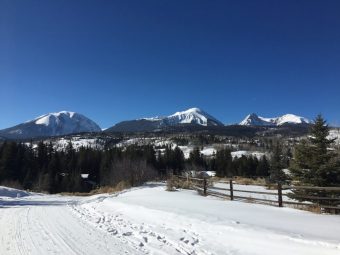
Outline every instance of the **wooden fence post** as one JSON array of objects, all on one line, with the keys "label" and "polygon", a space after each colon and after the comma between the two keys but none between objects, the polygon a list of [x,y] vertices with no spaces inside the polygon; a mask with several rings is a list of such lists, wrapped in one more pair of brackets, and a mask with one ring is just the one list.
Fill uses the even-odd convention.
[{"label": "wooden fence post", "polygon": [[203,180],[203,191],[205,197],[207,194],[207,180],[205,177]]},{"label": "wooden fence post", "polygon": [[231,178],[229,182],[230,184],[230,200],[233,200],[234,199],[233,190],[233,181]]},{"label": "wooden fence post", "polygon": [[282,186],[280,182],[278,184],[278,201],[279,207],[283,207],[282,192]]}]

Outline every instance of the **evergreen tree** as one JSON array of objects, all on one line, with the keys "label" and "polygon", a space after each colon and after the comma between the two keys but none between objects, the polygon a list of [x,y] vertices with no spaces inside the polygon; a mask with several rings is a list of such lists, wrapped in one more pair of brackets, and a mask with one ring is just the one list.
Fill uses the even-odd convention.
[{"label": "evergreen tree", "polygon": [[234,174],[232,160],[231,151],[228,149],[223,149],[217,151],[214,163],[214,166],[216,170],[216,175],[220,177],[232,177]]},{"label": "evergreen tree", "polygon": [[205,161],[202,154],[201,153],[199,148],[197,146],[191,153],[190,151],[189,158],[189,162],[192,166],[194,168],[197,170],[205,170]]},{"label": "evergreen tree", "polygon": [[[301,185],[314,186],[340,186],[340,164],[338,156],[333,151],[328,149],[334,141],[333,139],[328,139],[329,131],[328,125],[321,115],[318,115],[315,120],[307,140],[305,140],[295,147],[294,158],[290,168],[293,179]],[[297,190],[294,192],[296,198],[307,195],[310,196],[323,196],[327,195],[324,191],[302,190]],[[316,199],[315,202],[319,202]]]},{"label": "evergreen tree", "polygon": [[268,176],[270,171],[270,166],[268,161],[266,157],[267,156],[263,156],[259,161],[259,162],[256,169],[256,175],[259,176]]},{"label": "evergreen tree", "polygon": [[0,162],[0,183],[4,181],[10,181],[19,180],[19,177],[20,171],[17,159],[17,152],[18,148],[16,143],[14,142],[10,142],[8,143],[4,143],[1,157]]},{"label": "evergreen tree", "polygon": [[284,167],[285,167],[284,160],[284,156],[281,144],[277,141],[275,146],[274,146],[270,163],[270,180],[274,182],[283,182],[287,180],[287,177],[283,171]]}]

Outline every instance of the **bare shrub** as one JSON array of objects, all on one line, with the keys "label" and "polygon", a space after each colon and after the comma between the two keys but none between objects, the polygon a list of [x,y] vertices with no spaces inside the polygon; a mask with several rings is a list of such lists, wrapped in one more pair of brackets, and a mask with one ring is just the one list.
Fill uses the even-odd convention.
[{"label": "bare shrub", "polygon": [[121,182],[125,182],[129,186],[137,186],[156,178],[157,174],[156,170],[146,162],[146,160],[141,159],[137,159],[123,158],[113,162],[106,179],[102,181],[102,185],[107,186],[115,186]]},{"label": "bare shrub", "polygon": [[252,178],[240,177],[236,177],[235,179],[235,183],[243,185],[266,185],[266,182],[264,178]]},{"label": "bare shrub", "polygon": [[22,185],[17,181],[10,180],[6,180],[2,182],[1,185],[2,186],[4,186],[16,189],[21,189],[19,190],[23,189]]},{"label": "bare shrub", "polygon": [[91,191],[90,193],[91,195],[95,194],[110,193],[114,193],[119,192],[126,189],[131,188],[131,187],[126,181],[122,181],[117,184],[118,185],[112,186],[104,186],[100,187],[97,189]]},{"label": "bare shrub", "polygon": [[176,189],[176,184],[173,176],[172,176],[168,178],[166,184],[166,190],[169,191],[175,191]]}]

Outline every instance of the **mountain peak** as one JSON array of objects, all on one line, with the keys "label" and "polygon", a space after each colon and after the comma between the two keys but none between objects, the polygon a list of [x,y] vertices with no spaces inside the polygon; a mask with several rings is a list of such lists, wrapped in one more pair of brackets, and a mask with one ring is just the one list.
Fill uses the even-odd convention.
[{"label": "mountain peak", "polygon": [[263,119],[265,118],[259,117],[256,113],[252,113],[248,115],[247,115],[245,119],[240,122],[240,125],[249,126],[266,126],[271,124],[267,123],[268,122]]},{"label": "mountain peak", "polygon": [[169,116],[169,117],[171,116],[175,116],[183,114],[199,113],[203,112],[202,110],[196,107],[192,108],[190,108],[186,110],[177,112]]},{"label": "mountain peak", "polygon": [[40,116],[34,119],[7,129],[1,130],[0,134],[5,137],[17,139],[23,139],[36,137],[53,136],[65,135],[74,133],[89,132],[97,132],[101,131],[100,127],[93,121],[81,114],[75,112],[69,111],[61,111],[59,112],[49,113]]},{"label": "mountain peak", "polygon": [[213,125],[211,126],[216,126],[223,125],[221,122],[204,111],[199,108],[195,107],[194,108],[190,108],[184,111],[178,112],[175,113],[165,118],[166,122],[167,122],[171,125],[182,124],[196,124],[204,126]]}]

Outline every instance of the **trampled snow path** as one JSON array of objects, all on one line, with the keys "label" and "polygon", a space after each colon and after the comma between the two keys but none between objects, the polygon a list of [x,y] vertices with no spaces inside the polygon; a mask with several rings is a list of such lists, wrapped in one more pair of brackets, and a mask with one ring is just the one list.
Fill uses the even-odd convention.
[{"label": "trampled snow path", "polygon": [[288,208],[278,208],[264,205],[250,204],[234,201],[224,201],[216,198],[199,196],[193,191],[166,192],[162,185],[149,185],[144,187],[133,189],[115,196],[104,195],[82,198],[55,196],[30,196],[23,198],[0,198],[0,255],[25,254],[178,254],[307,254],[340,254],[340,216],[319,215]]}]

